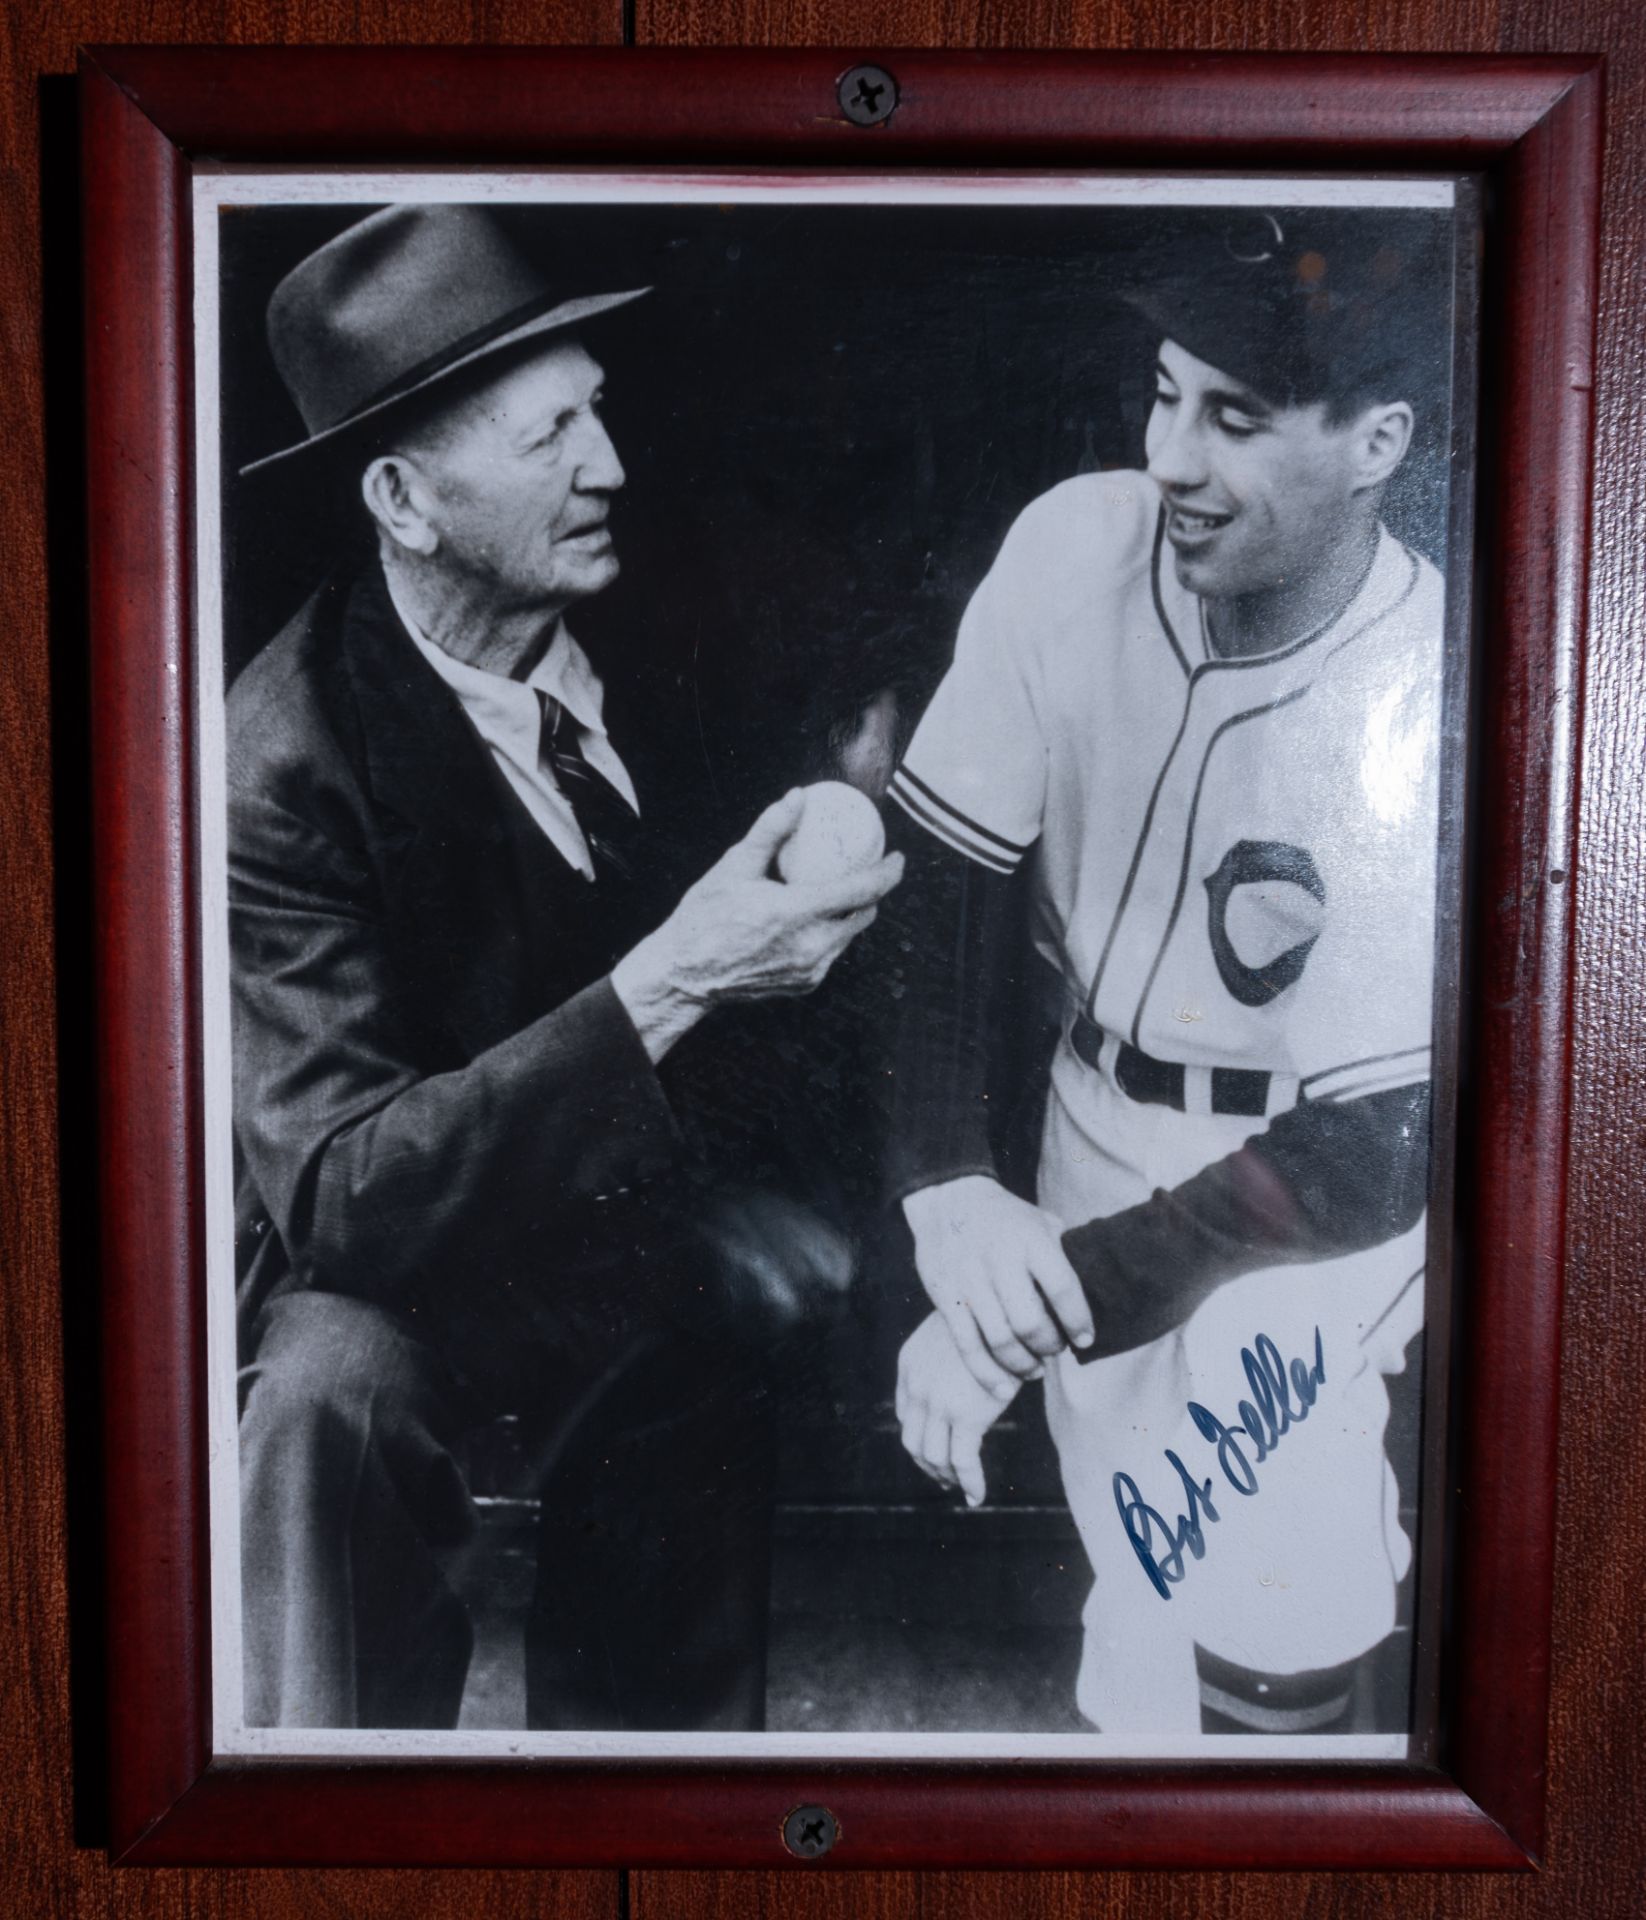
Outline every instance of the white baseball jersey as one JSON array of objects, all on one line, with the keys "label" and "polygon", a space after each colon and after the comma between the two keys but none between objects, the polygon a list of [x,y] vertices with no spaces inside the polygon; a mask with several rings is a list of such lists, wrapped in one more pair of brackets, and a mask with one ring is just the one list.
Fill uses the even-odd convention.
[{"label": "white baseball jersey", "polygon": [[[974,862],[1008,873],[1032,851],[1036,943],[1065,985],[1066,1019],[1054,1063],[1039,1173],[1039,1202],[1067,1227],[1109,1215],[1183,1182],[1301,1100],[1338,1100],[1426,1079],[1430,1048],[1443,614],[1442,577],[1385,530],[1354,599],[1325,629],[1255,657],[1217,658],[1200,601],[1178,583],[1155,485],[1143,474],[1114,472],[1065,482],[1023,512],[964,616],[953,663],[924,715],[891,791],[907,813]],[[1199,1727],[1193,1644],[1260,1671],[1293,1673],[1340,1664],[1372,1646],[1393,1626],[1394,1588],[1410,1559],[1382,1446],[1388,1373],[1422,1319],[1423,1225],[1368,1253],[1254,1274],[1226,1283],[1174,1334],[1085,1368],[1066,1353],[1046,1372],[1047,1405],[1069,1499],[1096,1571],[1079,1692],[1081,1708],[1106,1731]],[[1258,1392],[1278,1357],[1282,1387]]]}]

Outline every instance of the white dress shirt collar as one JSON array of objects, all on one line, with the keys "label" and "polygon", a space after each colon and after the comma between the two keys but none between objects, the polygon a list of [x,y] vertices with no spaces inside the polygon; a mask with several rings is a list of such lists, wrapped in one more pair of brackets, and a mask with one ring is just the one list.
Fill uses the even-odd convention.
[{"label": "white dress shirt collar", "polygon": [[389,581],[387,590],[398,617],[423,656],[452,691],[509,784],[543,832],[576,870],[592,882],[596,875],[587,843],[571,806],[542,759],[542,694],[558,701],[577,726],[584,757],[639,814],[638,799],[631,778],[608,737],[603,716],[603,687],[592,665],[562,619],[541,659],[522,681],[499,675],[460,660],[428,640]]}]

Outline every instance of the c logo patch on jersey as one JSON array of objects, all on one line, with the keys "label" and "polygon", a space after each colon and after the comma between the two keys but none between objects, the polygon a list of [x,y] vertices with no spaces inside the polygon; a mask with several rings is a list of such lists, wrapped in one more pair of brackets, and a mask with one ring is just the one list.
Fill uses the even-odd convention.
[{"label": "c logo patch on jersey", "polygon": [[1207,877],[1209,938],[1220,977],[1231,996],[1248,1008],[1266,1005],[1298,980],[1323,926],[1327,889],[1309,852],[1292,844],[1242,840],[1229,849],[1213,874]]}]

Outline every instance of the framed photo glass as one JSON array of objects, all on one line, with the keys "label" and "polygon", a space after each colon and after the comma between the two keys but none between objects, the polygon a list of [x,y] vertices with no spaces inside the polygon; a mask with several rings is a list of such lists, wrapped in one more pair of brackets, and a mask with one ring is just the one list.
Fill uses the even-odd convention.
[{"label": "framed photo glass", "polygon": [[[1425,1340],[1446,1321],[1448,1138],[1431,1124],[1437,1015],[1443,1119],[1453,1111],[1461,770],[1467,657],[1476,194],[1459,178],[326,174],[200,170],[194,179],[200,762],[217,1736],[222,1753],[826,1754],[1405,1759],[1428,1739],[1416,1692]],[[635,957],[702,987],[680,1027],[651,1035]],[[904,870],[876,867],[883,808]]]}]

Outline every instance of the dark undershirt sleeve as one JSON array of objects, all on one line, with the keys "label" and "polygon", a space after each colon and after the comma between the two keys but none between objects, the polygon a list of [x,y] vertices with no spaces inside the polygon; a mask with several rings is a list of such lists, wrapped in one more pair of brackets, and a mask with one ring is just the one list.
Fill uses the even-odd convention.
[{"label": "dark undershirt sleeve", "polygon": [[896,998],[894,1055],[885,1176],[887,1200],[973,1173],[996,1177],[988,1111],[989,1019],[1008,929],[1011,878],[981,867],[916,825],[895,805],[887,806],[887,844],[905,854],[905,876],[887,905],[896,960],[890,985]]},{"label": "dark undershirt sleeve", "polygon": [[[1218,1285],[1252,1271],[1347,1255],[1397,1238],[1422,1216],[1428,1186],[1430,1095],[1425,1082],[1343,1101],[1304,1102],[1174,1190],[1158,1190],[1144,1203],[1069,1230],[1062,1241],[1094,1312],[1096,1342],[1076,1356],[1084,1363],[1145,1344],[1184,1322]],[[1011,929],[1011,880],[972,862],[917,826],[895,807],[888,810],[888,840],[906,853],[905,878],[897,893],[896,1041],[887,1163],[888,1199],[970,1174],[998,1175],[989,1126],[990,1021]]]},{"label": "dark undershirt sleeve", "polygon": [[1425,1082],[1338,1102],[1304,1103],[1276,1118],[1242,1147],[1171,1190],[1158,1189],[1147,1202],[1067,1231],[1062,1242],[1092,1307],[1096,1342],[1076,1355],[1083,1364],[1145,1344],[1184,1322],[1219,1284],[1263,1268],[1341,1256],[1380,1245],[1407,1231],[1422,1216],[1428,1190],[1430,1093]]}]

